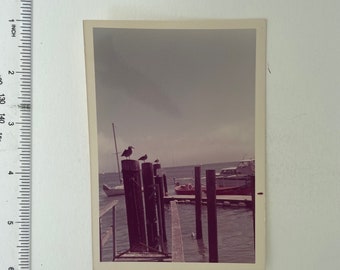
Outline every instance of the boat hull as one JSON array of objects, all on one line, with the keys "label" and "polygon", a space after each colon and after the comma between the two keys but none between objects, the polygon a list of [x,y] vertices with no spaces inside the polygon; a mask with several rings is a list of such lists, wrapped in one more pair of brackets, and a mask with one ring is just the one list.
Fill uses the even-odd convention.
[{"label": "boat hull", "polygon": [[247,185],[241,185],[243,186],[229,187],[217,187],[216,190],[216,195],[249,195],[251,194],[251,190],[249,186]]},{"label": "boat hull", "polygon": [[[251,194],[251,190],[249,186],[250,185],[245,184],[243,185],[228,187],[216,187],[216,195],[249,195]],[[195,189],[193,186],[189,187],[188,185],[181,185],[176,187],[175,188],[175,193],[178,195],[195,195]],[[202,187],[202,192],[206,193],[206,187]]]},{"label": "boat hull", "polygon": [[195,194],[195,190],[193,186],[187,184],[185,185],[180,185],[175,187],[175,193],[178,195],[193,195]]},{"label": "boat hull", "polygon": [[123,185],[114,187],[112,188],[108,186],[105,183],[103,186],[103,189],[105,193],[108,197],[123,195],[125,194],[124,187]]}]

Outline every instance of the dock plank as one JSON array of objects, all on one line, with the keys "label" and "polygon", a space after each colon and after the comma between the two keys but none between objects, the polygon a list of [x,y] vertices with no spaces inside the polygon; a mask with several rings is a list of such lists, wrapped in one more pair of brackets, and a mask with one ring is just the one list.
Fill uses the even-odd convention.
[{"label": "dock plank", "polygon": [[172,235],[172,262],[184,262],[184,258],[183,241],[182,237],[180,220],[177,205],[175,201],[170,201],[171,207],[171,217],[172,223],[171,221]]},{"label": "dock plank", "polygon": [[170,256],[163,254],[159,253],[147,252],[128,252],[124,254],[117,257],[116,257],[115,261],[118,262],[170,262],[171,260]]}]

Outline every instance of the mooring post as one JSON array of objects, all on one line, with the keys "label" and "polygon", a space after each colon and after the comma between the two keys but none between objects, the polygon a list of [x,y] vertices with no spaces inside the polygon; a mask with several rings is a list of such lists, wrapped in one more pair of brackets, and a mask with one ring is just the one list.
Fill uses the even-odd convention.
[{"label": "mooring post", "polygon": [[218,262],[218,249],[217,228],[217,224],[216,201],[216,189],[215,170],[207,170],[206,173],[206,181],[207,195],[208,229],[209,252],[209,262]]},{"label": "mooring post", "polygon": [[155,190],[154,185],[155,185],[153,172],[153,168],[152,163],[146,162],[142,164],[142,175],[144,191],[145,212],[146,220],[146,226],[147,232],[148,246],[152,248],[152,249],[156,249],[158,244],[157,237],[158,237],[157,232],[157,222],[156,211]]},{"label": "mooring post", "polygon": [[161,167],[161,164],[159,163],[155,163],[154,162],[153,167],[154,176],[157,176],[158,172],[158,171]]},{"label": "mooring post", "polygon": [[116,253],[116,208],[115,204],[112,208],[112,247],[113,245],[112,250],[113,256],[112,261],[115,261]]},{"label": "mooring post", "polygon": [[168,191],[167,182],[167,178],[165,174],[163,174],[164,188],[165,196],[168,196]]},{"label": "mooring post", "polygon": [[196,239],[202,239],[202,223],[201,212],[202,214],[201,207],[202,198],[201,183],[201,168],[200,166],[196,166],[195,169],[195,203],[196,223]]},{"label": "mooring post", "polygon": [[127,215],[128,231],[129,235],[130,251],[140,252],[141,251],[146,251],[146,236],[145,227],[144,212],[142,190],[140,175],[139,161],[127,159],[122,161],[122,165],[123,179],[125,194],[126,209]]},{"label": "mooring post", "polygon": [[159,231],[159,240],[161,248],[161,249],[164,253],[165,249],[165,247],[163,237],[164,239],[163,234],[166,232],[164,231],[163,230],[162,215],[161,204],[160,189],[159,184],[156,183],[155,185],[156,193],[157,207],[157,211]]},{"label": "mooring post", "polygon": [[161,176],[156,176],[155,178],[155,182],[157,186],[158,184],[159,190],[160,205],[161,215],[162,226],[163,236],[163,241],[165,242],[167,241],[165,223],[164,203],[164,199],[163,184],[163,177]]}]

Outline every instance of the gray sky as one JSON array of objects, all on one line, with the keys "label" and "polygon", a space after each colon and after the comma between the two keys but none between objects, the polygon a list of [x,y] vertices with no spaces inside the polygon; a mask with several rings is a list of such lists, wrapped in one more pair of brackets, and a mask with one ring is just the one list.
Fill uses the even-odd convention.
[{"label": "gray sky", "polygon": [[255,30],[190,30],[102,29],[96,28],[94,32],[95,64],[99,158],[99,172],[117,171],[112,126],[113,121],[116,127],[118,150],[121,152],[130,145],[135,147],[132,158],[137,159],[147,152],[151,162],[159,158],[163,167],[234,161],[246,157],[254,157],[255,115],[255,66],[256,34]]}]

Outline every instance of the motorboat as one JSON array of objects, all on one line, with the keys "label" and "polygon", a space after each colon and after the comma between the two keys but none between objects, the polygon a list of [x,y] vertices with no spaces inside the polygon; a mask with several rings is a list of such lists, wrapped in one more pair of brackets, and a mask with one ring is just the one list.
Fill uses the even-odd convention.
[{"label": "motorboat", "polygon": [[[216,187],[216,195],[249,195],[251,194],[251,190],[249,184],[241,184],[243,185],[233,186],[228,186]],[[179,185],[175,187],[175,193],[178,195],[195,195],[195,187],[190,184],[182,184],[184,185]],[[203,187],[202,188],[202,192],[206,193],[207,191],[205,186]]]},{"label": "motorboat", "polygon": [[[220,172],[216,174],[216,195],[247,195],[251,194],[250,184],[252,179],[250,178],[255,175],[255,159],[246,159],[238,162],[238,165],[233,167],[222,168]],[[180,184],[180,182],[177,182],[174,190],[176,194],[181,195],[195,195],[195,188],[190,182],[194,181],[193,178],[182,178],[188,181],[186,184]],[[202,185],[202,191],[205,192],[206,188]],[[207,178],[202,177],[203,182]]]},{"label": "motorboat", "polygon": [[107,186],[109,185],[103,184],[103,189],[106,195],[109,197],[121,195],[124,195],[125,193],[124,189],[124,185],[119,185],[112,187]]},{"label": "motorboat", "polygon": [[182,185],[177,182],[177,183],[174,189],[176,194],[179,195],[195,195],[195,187],[191,184],[190,183],[186,184],[182,184]]}]

